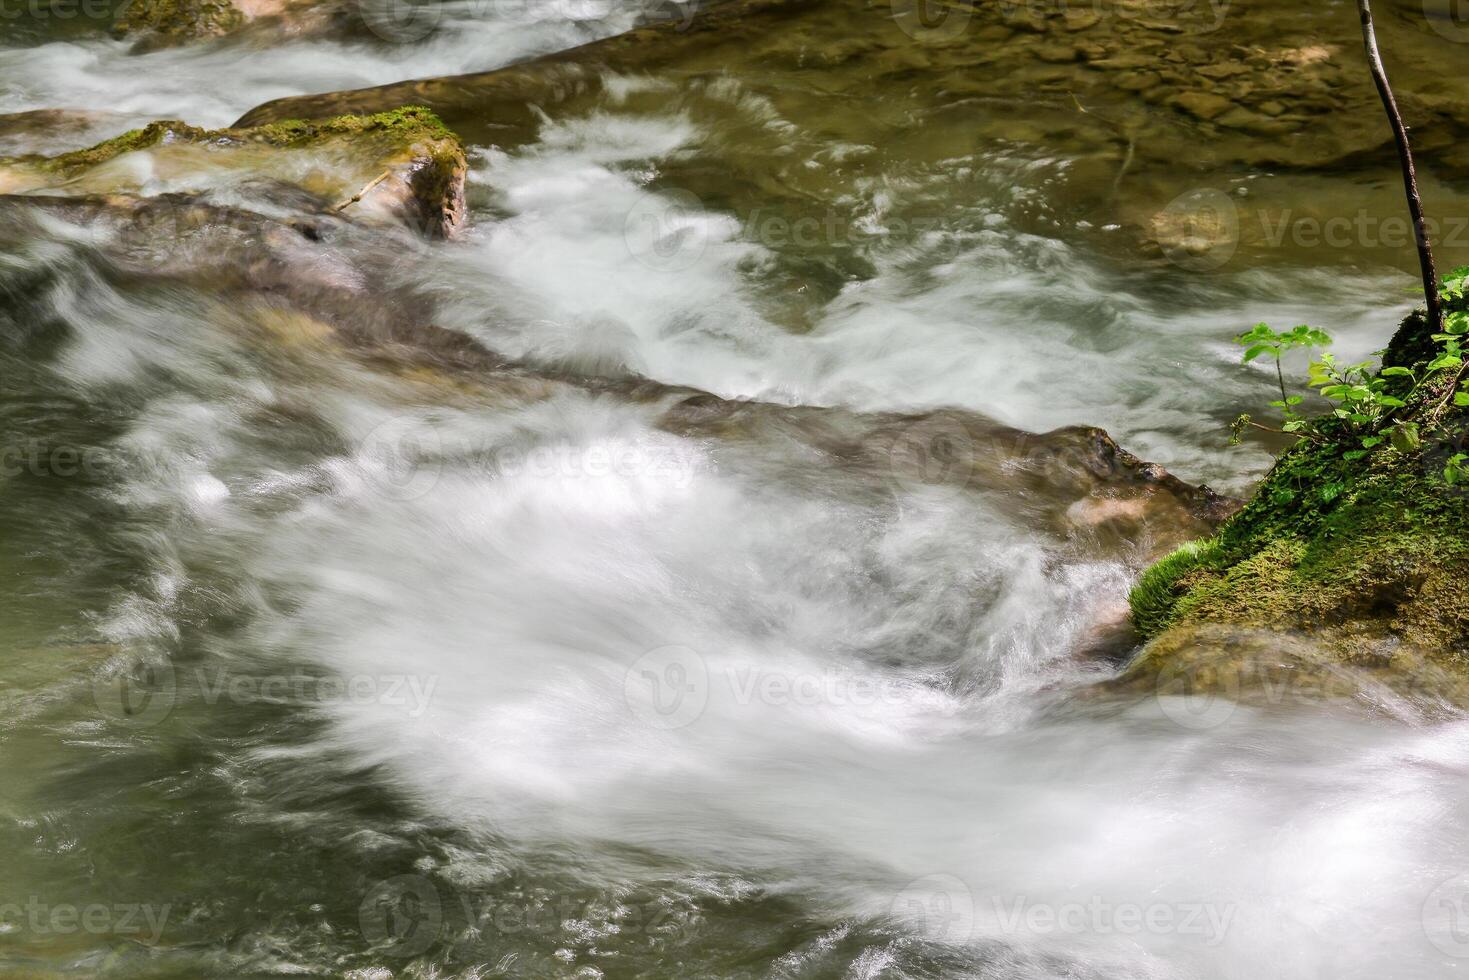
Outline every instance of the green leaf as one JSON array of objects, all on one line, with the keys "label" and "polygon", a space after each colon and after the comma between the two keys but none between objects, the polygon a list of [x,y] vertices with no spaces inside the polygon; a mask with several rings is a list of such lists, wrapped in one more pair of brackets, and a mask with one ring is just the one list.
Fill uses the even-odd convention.
[{"label": "green leaf", "polygon": [[1456,407],[1462,407],[1469,406],[1469,391],[1459,391],[1454,394],[1453,402]]},{"label": "green leaf", "polygon": [[1421,443],[1417,423],[1401,423],[1390,430],[1391,443],[1394,449],[1404,453],[1410,452],[1417,449]]},{"label": "green leaf", "polygon": [[1379,395],[1377,399],[1378,404],[1387,407],[1403,407],[1406,403],[1402,400],[1392,396],[1384,395]]},{"label": "green leaf", "polygon": [[1243,362],[1248,363],[1255,359],[1262,353],[1268,349],[1268,345],[1261,344],[1253,346],[1246,350],[1243,356]]},{"label": "green leaf", "polygon": [[1413,372],[1407,367],[1397,366],[1382,368],[1381,375],[1387,377],[1404,376],[1413,377]]}]

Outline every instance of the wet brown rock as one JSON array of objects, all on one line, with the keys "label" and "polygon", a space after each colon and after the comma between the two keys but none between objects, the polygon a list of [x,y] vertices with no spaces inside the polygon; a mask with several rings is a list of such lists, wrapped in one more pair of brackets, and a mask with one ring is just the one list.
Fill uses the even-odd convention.
[{"label": "wet brown rock", "polygon": [[1263,136],[1272,136],[1285,134],[1296,128],[1292,123],[1277,119],[1236,106],[1217,118],[1217,124]]},{"label": "wet brown rock", "polygon": [[1238,704],[1285,710],[1305,708],[1325,702],[1354,702],[1364,710],[1411,716],[1444,712],[1446,705],[1469,705],[1469,680],[1463,672],[1445,666],[1424,650],[1404,643],[1365,642],[1348,652],[1326,649],[1315,635],[1263,627],[1202,624],[1175,628],[1147,644],[1117,679],[1106,682],[1102,689],[1152,694],[1165,699],[1166,710],[1183,720],[1203,726],[1222,721]]},{"label": "wet brown rock", "polygon": [[137,39],[142,47],[151,49],[197,40],[219,37],[247,30],[277,36],[321,33],[343,24],[348,19],[345,4],[310,0],[132,0],[118,12],[113,27],[114,35]]},{"label": "wet brown rock", "polygon": [[1080,9],[1068,9],[1064,15],[1064,25],[1066,30],[1074,32],[1088,30],[1099,23],[1101,19],[1100,15],[1094,12]]},{"label": "wet brown rock", "polygon": [[160,187],[171,193],[198,194],[245,181],[274,180],[293,185],[319,198],[323,205],[360,221],[406,227],[431,237],[447,237],[463,224],[466,163],[460,141],[425,109],[412,107],[392,112],[311,122],[295,121],[247,129],[204,130],[176,121],[159,121],[83,150],[52,156],[29,156],[0,161],[0,193],[49,193],[69,196],[140,195],[145,188]]},{"label": "wet brown rock", "polygon": [[1248,73],[1248,68],[1238,63],[1223,62],[1219,63],[1203,65],[1197,68],[1197,73],[1205,77],[1217,80],[1225,79]]},{"label": "wet brown rock", "polygon": [[1204,121],[1211,121],[1233,108],[1233,103],[1228,99],[1213,93],[1198,91],[1191,91],[1175,95],[1169,103]]},{"label": "wet brown rock", "polygon": [[1120,88],[1127,91],[1143,92],[1161,84],[1161,78],[1156,72],[1148,71],[1137,71],[1125,74],[1118,78],[1115,84]]},{"label": "wet brown rock", "polygon": [[1082,54],[1081,50],[1075,46],[1056,44],[1047,44],[1034,47],[1033,52],[1036,57],[1042,61],[1053,64],[1064,64],[1079,60]]}]

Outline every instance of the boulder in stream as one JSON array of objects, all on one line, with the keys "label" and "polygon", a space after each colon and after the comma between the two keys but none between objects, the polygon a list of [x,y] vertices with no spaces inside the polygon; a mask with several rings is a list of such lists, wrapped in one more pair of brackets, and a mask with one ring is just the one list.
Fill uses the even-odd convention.
[{"label": "boulder in stream", "polygon": [[[1364,451],[1359,434],[1345,432],[1336,418],[1316,423],[1316,436],[1302,439],[1279,459],[1250,501],[1212,537],[1187,544],[1148,569],[1129,597],[1134,623],[1143,637],[1155,637],[1129,668],[1130,677],[1154,677],[1186,667],[1195,678],[1221,676],[1258,682],[1260,672],[1244,669],[1259,656],[1258,644],[1206,643],[1213,658],[1202,675],[1197,663],[1199,644],[1185,641],[1206,627],[1220,631],[1310,636],[1317,658],[1336,665],[1422,677],[1426,671],[1469,679],[1469,487],[1446,476],[1448,462],[1469,449],[1469,406],[1455,407],[1448,390],[1450,372],[1418,389],[1401,413],[1422,428],[1421,438],[1381,439]],[[1420,313],[1412,315],[1383,357],[1386,365],[1422,369],[1432,344]],[[1400,375],[1404,398],[1413,383]]]},{"label": "boulder in stream", "polygon": [[180,194],[229,195],[244,181],[275,180],[318,196],[323,208],[344,213],[358,221],[405,226],[432,238],[449,237],[465,221],[464,182],[467,168],[463,149],[457,137],[425,108],[409,107],[367,116],[346,116],[316,121],[289,120],[259,127],[206,130],[178,121],[158,121],[87,148],[53,156],[30,155],[0,161],[0,193],[81,196]]},{"label": "boulder in stream", "polygon": [[191,41],[224,36],[249,29],[276,37],[320,33],[339,27],[346,19],[345,6],[335,3],[317,3],[310,0],[132,0],[117,13],[112,31],[116,36],[135,38],[142,49],[153,49]]}]

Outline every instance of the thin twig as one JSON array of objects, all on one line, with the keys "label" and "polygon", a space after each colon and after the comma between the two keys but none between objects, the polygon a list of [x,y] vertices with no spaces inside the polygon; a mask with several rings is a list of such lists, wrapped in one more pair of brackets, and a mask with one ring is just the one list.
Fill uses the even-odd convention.
[{"label": "thin twig", "polygon": [[362,199],[367,193],[392,174],[391,168],[380,174],[351,197],[336,205],[332,210],[339,212]]},{"label": "thin twig", "polygon": [[1414,226],[1426,301],[1430,333],[1442,330],[1443,320],[1438,291],[1438,280],[1416,179],[1416,174],[1407,132],[1390,87],[1378,48],[1369,0],[1357,0],[1366,52],[1376,87],[1393,128],[1410,212]]},{"label": "thin twig", "polygon": [[1429,414],[1428,419],[1430,423],[1436,420],[1439,415],[1443,412],[1458,389],[1466,370],[1469,366],[1469,362],[1461,364],[1450,380],[1449,384],[1443,396]]},{"label": "thin twig", "polygon": [[1299,438],[1309,438],[1319,443],[1325,440],[1309,429],[1293,432],[1268,426],[1246,419],[1241,419],[1237,422],[1271,433],[1293,436]]}]

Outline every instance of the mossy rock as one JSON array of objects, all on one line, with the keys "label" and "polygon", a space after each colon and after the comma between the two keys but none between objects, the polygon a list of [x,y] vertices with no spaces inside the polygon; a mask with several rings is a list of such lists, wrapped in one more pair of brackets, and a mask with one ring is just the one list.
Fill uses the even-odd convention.
[{"label": "mossy rock", "polygon": [[284,36],[298,36],[350,30],[348,6],[335,0],[131,0],[117,12],[111,30],[116,37],[135,38],[139,47],[145,50],[236,34],[248,30],[259,40],[274,40]]},{"label": "mossy rock", "polygon": [[143,33],[180,41],[221,36],[245,26],[249,18],[230,0],[132,0],[115,17],[113,29],[116,35],[127,36]]},{"label": "mossy rock", "polygon": [[163,185],[170,192],[200,192],[235,179],[270,178],[297,185],[365,220],[386,219],[405,224],[432,237],[446,237],[462,224],[465,214],[463,187],[467,166],[461,142],[432,112],[421,107],[408,107],[366,116],[351,115],[316,121],[291,120],[252,128],[203,129],[175,120],[158,121],[81,150],[50,156],[29,156],[0,161],[0,193],[140,194],[146,185]]},{"label": "mossy rock", "polygon": [[[1212,537],[1184,546],[1147,570],[1129,596],[1135,626],[1144,638],[1163,637],[1136,660],[1131,671],[1155,671],[1179,655],[1173,637],[1205,625],[1302,633],[1342,663],[1393,656],[1406,649],[1446,670],[1469,677],[1469,487],[1445,480],[1444,461],[1469,443],[1469,411],[1441,408],[1446,392],[1430,385],[1403,413],[1434,421],[1422,445],[1404,451],[1384,441],[1364,454],[1357,439],[1324,422],[1279,459],[1250,502]],[[1387,364],[1421,362],[1423,317],[1414,313],[1383,359]],[[1175,653],[1160,657],[1157,646]]]},{"label": "mossy rock", "polygon": [[1315,631],[1343,651],[1391,638],[1439,652],[1444,659],[1469,668],[1469,501],[1463,489],[1445,484],[1428,459],[1384,452],[1368,464],[1346,462],[1326,448],[1305,445],[1285,455],[1250,504],[1215,537],[1183,547],[1147,571],[1130,596],[1135,626],[1147,637],[1179,625],[1214,623]]},{"label": "mossy rock", "polygon": [[1427,650],[1408,643],[1377,644],[1347,652],[1322,644],[1315,633],[1262,626],[1193,623],[1176,626],[1150,642],[1121,675],[1099,686],[1098,691],[1158,697],[1165,715],[1189,728],[1210,727],[1226,720],[1237,704],[1273,709],[1307,708],[1330,702],[1352,702],[1367,710],[1424,718],[1469,703],[1469,673],[1443,662]]}]

